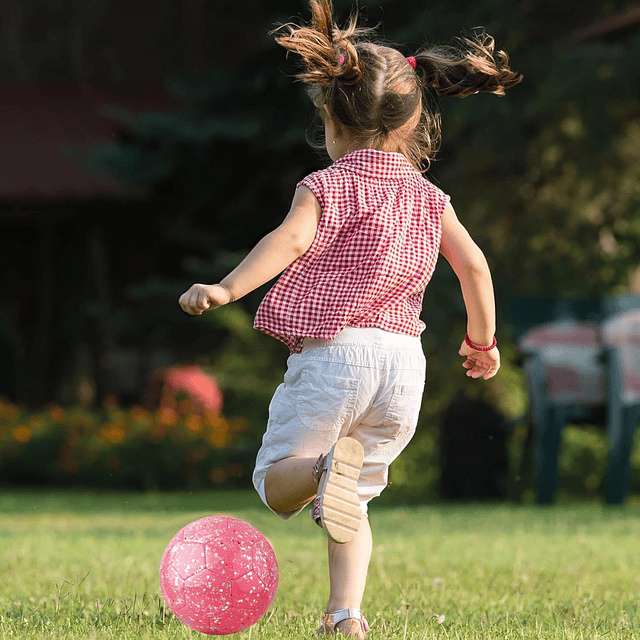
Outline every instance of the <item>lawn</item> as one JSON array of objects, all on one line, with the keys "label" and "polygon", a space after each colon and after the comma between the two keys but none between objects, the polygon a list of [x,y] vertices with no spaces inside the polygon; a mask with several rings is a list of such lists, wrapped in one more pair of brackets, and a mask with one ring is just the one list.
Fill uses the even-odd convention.
[{"label": "lawn", "polygon": [[[418,507],[378,507],[371,505],[374,550],[363,610],[372,626],[367,638],[448,639],[640,639],[640,614],[637,597],[640,586],[640,524],[637,507],[609,508],[593,505],[547,507],[496,505],[433,505]],[[211,513],[228,513],[252,523],[269,538],[279,558],[280,586],[273,606],[258,624],[233,638],[258,640],[311,638],[327,598],[327,575],[323,534],[304,513],[286,524],[270,514],[253,493],[96,494],[83,492],[4,490],[0,492],[0,638],[115,639],[204,637],[182,625],[163,606],[158,583],[158,566],[163,550],[174,533],[188,522]]]}]

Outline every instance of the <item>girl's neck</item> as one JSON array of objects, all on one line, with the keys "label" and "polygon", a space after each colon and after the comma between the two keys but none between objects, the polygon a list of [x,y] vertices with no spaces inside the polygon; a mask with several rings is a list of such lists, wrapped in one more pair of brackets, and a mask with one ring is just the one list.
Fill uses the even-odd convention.
[{"label": "girl's neck", "polygon": [[336,140],[331,146],[327,143],[327,150],[331,158],[335,162],[340,158],[352,152],[365,149],[369,149],[389,153],[403,153],[394,145],[385,145],[380,149],[376,149],[372,147],[356,145],[351,145],[341,144],[339,140]]}]

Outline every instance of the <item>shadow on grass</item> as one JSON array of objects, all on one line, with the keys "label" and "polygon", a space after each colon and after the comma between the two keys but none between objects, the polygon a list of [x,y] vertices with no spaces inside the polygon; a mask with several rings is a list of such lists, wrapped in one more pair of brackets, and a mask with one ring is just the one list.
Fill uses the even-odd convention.
[{"label": "shadow on grass", "polygon": [[242,511],[262,508],[263,504],[257,494],[251,490],[179,492],[147,492],[99,491],[93,490],[8,487],[0,487],[0,513],[7,514],[62,513],[66,512],[81,513],[147,513]]},{"label": "shadow on grass", "polygon": [[[213,513],[255,513],[260,517],[275,518],[263,504],[256,492],[250,489],[171,492],[138,492],[89,490],[62,488],[0,486],[0,513],[5,515],[74,513],[79,514],[145,514]],[[631,496],[623,507],[609,507],[597,501],[559,501],[557,505],[545,506],[516,504],[508,501],[487,503],[475,502],[461,502],[457,503],[433,502],[422,504],[391,503],[383,496],[370,504],[371,518],[384,514],[399,514],[405,512],[422,513],[426,518],[435,517],[473,519],[477,517],[494,517],[499,514],[509,518],[516,514],[535,513],[542,514],[546,512],[551,519],[566,517],[570,514],[581,514],[581,520],[601,517],[606,514],[615,518],[637,517],[640,500],[637,496]]]}]

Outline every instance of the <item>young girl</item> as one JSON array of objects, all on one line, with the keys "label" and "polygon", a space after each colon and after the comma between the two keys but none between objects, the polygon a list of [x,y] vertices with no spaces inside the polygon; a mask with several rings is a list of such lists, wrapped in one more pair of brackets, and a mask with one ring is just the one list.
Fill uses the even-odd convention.
[{"label": "young girl", "polygon": [[255,327],[287,344],[291,352],[286,373],[271,402],[267,428],[254,470],[253,483],[265,504],[285,520],[313,501],[312,516],[329,537],[330,596],[318,633],[340,633],[364,639],[368,626],[360,610],[372,545],[366,505],[386,487],[389,465],[409,443],[416,427],[425,379],[425,363],[420,336],[426,325],[419,319],[424,291],[441,252],[459,277],[468,318],[467,331],[459,351],[468,377],[491,379],[501,366],[495,338],[495,306],[491,276],[484,256],[457,218],[447,196],[421,175],[435,152],[439,137],[439,116],[428,111],[422,102],[425,91],[461,97],[484,91],[501,95],[522,78],[509,69],[507,54],[495,51],[490,36],[460,40],[460,48],[432,47],[407,58],[395,49],[363,40],[368,30],[357,28],[355,16],[343,32],[334,25],[330,0],[311,0],[311,26],[285,25],[276,40],[282,47],[301,56],[303,68],[298,77],[310,86],[310,94],[324,122],[326,149],[334,164],[310,175],[298,184],[290,211],[281,225],[262,239],[239,266],[218,284],[195,284],[179,298],[182,310],[193,315],[233,302],[287,269],[263,300],[255,317]]}]

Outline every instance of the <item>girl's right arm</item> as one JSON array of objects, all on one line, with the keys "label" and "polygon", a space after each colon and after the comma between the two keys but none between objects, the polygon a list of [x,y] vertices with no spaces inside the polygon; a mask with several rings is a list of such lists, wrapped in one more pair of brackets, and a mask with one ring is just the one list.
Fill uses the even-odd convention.
[{"label": "girl's right arm", "polygon": [[290,211],[280,226],[262,238],[241,263],[218,284],[195,284],[179,298],[179,303],[183,311],[191,315],[201,315],[205,310],[214,309],[236,300],[269,281],[280,273],[294,261],[308,250],[314,240],[322,213],[321,207],[312,191],[305,186],[300,186],[295,193]]},{"label": "girl's right arm", "polygon": [[[471,342],[475,345],[482,346],[492,344],[496,328],[494,291],[490,272],[485,256],[458,219],[452,206],[447,204],[442,216],[442,235],[440,251],[450,264],[459,279],[467,313],[467,333]],[[467,375],[474,378],[482,376],[485,380],[495,376],[501,363],[497,346],[488,351],[478,351],[471,348],[463,341],[459,354],[466,357],[463,366],[468,369]]]}]

